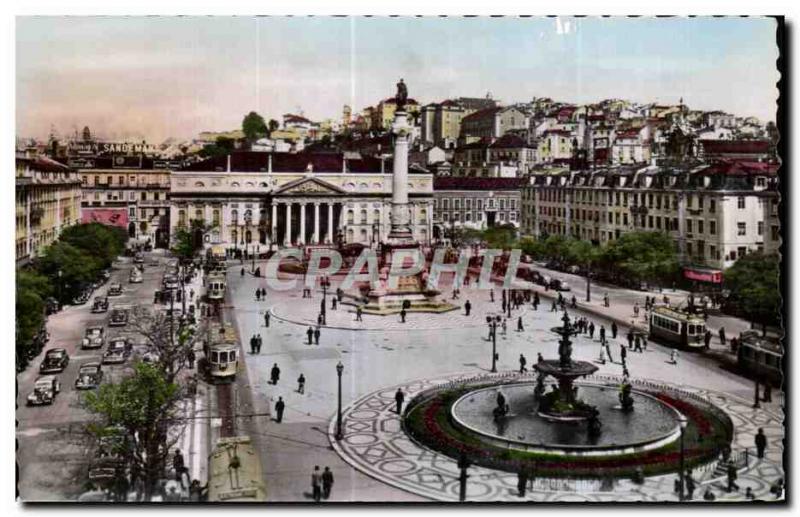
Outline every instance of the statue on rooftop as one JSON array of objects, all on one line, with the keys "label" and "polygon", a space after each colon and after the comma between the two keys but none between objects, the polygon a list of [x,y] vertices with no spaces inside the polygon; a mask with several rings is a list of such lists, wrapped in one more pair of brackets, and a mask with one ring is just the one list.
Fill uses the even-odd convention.
[{"label": "statue on rooftop", "polygon": [[407,101],[408,95],[407,88],[402,77],[397,85],[397,92],[395,98],[397,111],[403,111]]}]

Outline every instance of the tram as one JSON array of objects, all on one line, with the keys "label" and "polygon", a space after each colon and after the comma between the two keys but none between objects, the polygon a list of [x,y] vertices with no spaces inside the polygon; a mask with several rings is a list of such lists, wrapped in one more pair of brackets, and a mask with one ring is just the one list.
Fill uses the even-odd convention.
[{"label": "tram", "polygon": [[212,270],[208,275],[206,279],[206,293],[209,301],[221,301],[224,299],[226,286],[226,278],[224,272],[220,272],[216,270]]},{"label": "tram", "polygon": [[664,341],[685,348],[704,348],[704,335],[706,331],[705,322],[702,316],[691,314],[673,308],[661,306],[651,311],[649,323],[650,337],[657,340]]},{"label": "tram", "polygon": [[783,377],[782,367],[783,347],[779,339],[760,336],[757,331],[747,331],[742,334],[737,353],[738,366],[746,372],[762,378],[767,378],[779,385],[782,381]]},{"label": "tram", "polygon": [[209,458],[208,469],[208,502],[262,502],[266,500],[266,495],[260,459],[258,453],[249,436],[237,436],[233,437],[220,438]]},{"label": "tram", "polygon": [[203,346],[204,358],[204,368],[212,383],[229,383],[235,381],[238,368],[238,362],[239,346],[236,334],[231,324],[221,324],[210,320],[207,331],[207,338]]}]

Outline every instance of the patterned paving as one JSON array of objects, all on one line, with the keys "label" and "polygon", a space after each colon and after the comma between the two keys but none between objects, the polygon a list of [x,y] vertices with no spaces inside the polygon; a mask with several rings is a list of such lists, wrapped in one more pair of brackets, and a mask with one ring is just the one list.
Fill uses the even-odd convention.
[{"label": "patterned paving", "polygon": [[[329,437],[334,448],[341,457],[355,468],[374,478],[401,489],[438,501],[457,501],[459,493],[458,470],[455,460],[419,445],[408,437],[401,429],[400,420],[395,411],[394,395],[398,386],[392,386],[365,396],[348,406],[343,414],[343,437],[340,442],[335,439],[335,418],[330,422]],[[518,502],[523,500],[542,502],[596,502],[677,501],[677,496],[673,491],[675,475],[650,476],[641,486],[625,480],[602,483],[597,480],[572,480],[538,479],[530,486],[524,499],[517,496],[517,475],[480,467],[470,467],[466,500],[478,502]],[[698,501],[709,486],[719,501],[743,501],[746,488],[751,487],[756,499],[774,501],[769,487],[784,475],[782,459],[783,417],[765,409],[752,409],[750,402],[714,391],[680,387],[685,391],[709,400],[729,415],[735,426],[733,451],[753,447],[755,431],[763,426],[769,445],[763,461],[751,456],[749,466],[739,471],[739,492],[726,493],[726,479],[714,478],[714,465],[695,470],[694,476],[701,483],[694,495]],[[425,390],[448,383],[493,379],[508,381],[533,380],[530,376],[507,372],[493,375],[459,375],[415,381],[401,385],[408,401]],[[599,375],[589,382],[616,382],[616,378]]]}]

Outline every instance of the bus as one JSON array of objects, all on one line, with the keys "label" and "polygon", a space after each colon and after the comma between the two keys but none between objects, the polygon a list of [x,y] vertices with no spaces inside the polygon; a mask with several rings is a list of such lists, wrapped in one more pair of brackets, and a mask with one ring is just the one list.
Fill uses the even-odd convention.
[{"label": "bus", "polygon": [[702,316],[692,314],[668,307],[662,306],[652,310],[650,315],[649,328],[650,337],[656,340],[663,341],[685,348],[704,348],[705,321]]},{"label": "bus", "polygon": [[209,458],[208,467],[208,502],[238,502],[245,503],[262,502],[266,500],[266,494],[259,455],[249,436],[237,436],[220,438]]},{"label": "bus", "polygon": [[744,372],[749,373],[761,378],[768,378],[777,385],[781,384],[783,376],[782,369],[783,347],[780,340],[776,338],[763,337],[756,331],[749,330],[742,333],[737,352],[737,359],[739,366]]}]

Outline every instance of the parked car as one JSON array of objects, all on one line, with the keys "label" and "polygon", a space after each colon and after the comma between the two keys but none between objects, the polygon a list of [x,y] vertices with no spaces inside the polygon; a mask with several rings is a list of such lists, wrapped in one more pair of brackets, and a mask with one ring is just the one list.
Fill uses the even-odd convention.
[{"label": "parked car", "polygon": [[559,279],[552,279],[550,282],[550,288],[559,291],[571,291],[569,284]]},{"label": "parked car", "polygon": [[110,279],[111,275],[111,274],[110,270],[106,269],[107,270],[102,271],[101,276],[101,281],[104,282],[108,281]]},{"label": "parked car", "polygon": [[109,327],[119,327],[126,326],[128,322],[128,312],[126,309],[122,309],[114,308],[111,312],[108,323]]},{"label": "parked car", "polygon": [[61,388],[60,383],[56,377],[52,375],[46,375],[37,378],[34,384],[34,388],[27,398],[27,405],[31,406],[44,405],[49,405],[53,403]]},{"label": "parked car", "polygon": [[134,258],[133,262],[136,264],[143,264],[144,262],[144,256],[141,252],[137,252],[134,257]]},{"label": "parked car", "polygon": [[69,363],[69,356],[64,348],[54,348],[47,351],[40,365],[40,373],[44,374],[59,373],[65,369]]},{"label": "parked car", "polygon": [[96,483],[106,483],[113,482],[116,478],[120,469],[124,469],[127,463],[125,459],[131,447],[132,440],[126,431],[120,427],[108,427],[102,430],[102,435],[98,438],[94,457],[91,462],[88,471],[89,480]]},{"label": "parked car", "polygon": [[111,339],[107,350],[103,355],[102,364],[120,364],[125,362],[132,352],[132,344],[126,337],[119,337]]},{"label": "parked car", "polygon": [[79,371],[75,384],[75,389],[94,389],[98,387],[102,381],[103,375],[102,367],[100,362],[89,362],[81,365]]},{"label": "parked car", "polygon": [[88,301],[91,296],[92,290],[89,288],[83,291],[77,296],[73,300],[73,305],[82,305]]},{"label": "parked car", "polygon": [[85,349],[95,349],[102,348],[105,340],[105,329],[101,326],[92,326],[86,328],[85,335],[80,346]]},{"label": "parked car", "polygon": [[166,275],[163,280],[163,285],[165,289],[169,290],[178,288],[178,280],[176,276],[172,275]]},{"label": "parked car", "polygon": [[121,284],[115,282],[115,283],[110,284],[108,292],[108,296],[120,296],[122,293],[123,289]]},{"label": "parked car", "polygon": [[48,297],[45,301],[45,307],[47,315],[53,314],[59,311],[61,307],[59,303],[56,299],[52,297]]},{"label": "parked car", "polygon": [[108,298],[105,296],[99,296],[95,297],[91,311],[93,313],[103,313],[108,311],[109,305]]},{"label": "parked car", "polygon": [[143,279],[143,276],[141,271],[137,268],[133,268],[130,273],[129,278],[129,282],[132,283],[142,283]]}]

